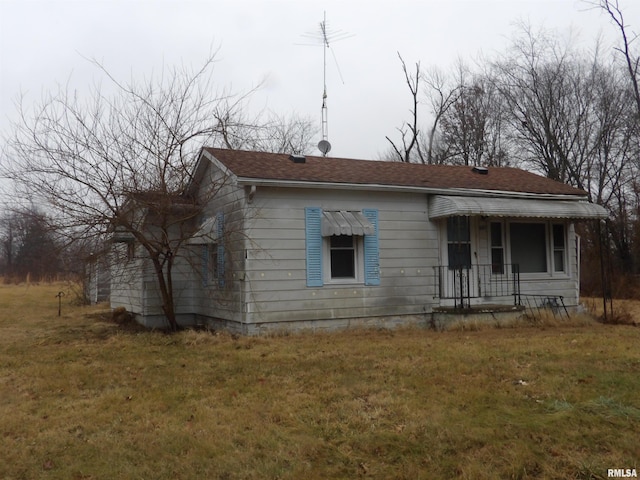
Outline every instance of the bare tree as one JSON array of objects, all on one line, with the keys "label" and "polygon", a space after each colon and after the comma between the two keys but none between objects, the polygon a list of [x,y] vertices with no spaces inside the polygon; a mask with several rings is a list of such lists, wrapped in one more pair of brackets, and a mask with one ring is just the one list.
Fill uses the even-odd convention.
[{"label": "bare tree", "polygon": [[243,122],[239,128],[237,121],[233,121],[235,126],[231,142],[230,135],[226,135],[224,144],[227,148],[259,151],[277,153],[300,154],[306,154],[316,149],[314,140],[318,132],[317,126],[310,118],[293,115],[286,117],[272,112],[252,119],[253,123]]},{"label": "bare tree", "polygon": [[443,163],[467,165],[483,165],[498,166],[508,164],[501,140],[502,136],[503,112],[502,102],[494,81],[489,75],[485,75],[473,73],[467,65],[460,61],[457,67],[457,79],[455,83],[455,94],[450,97],[450,105],[440,112],[440,129],[443,146],[438,153],[439,162]]},{"label": "bare tree", "polygon": [[317,125],[308,117],[302,117],[296,114],[285,116],[264,110],[251,114],[246,101],[254,90],[240,97],[224,98],[215,109],[214,113],[217,124],[217,135],[210,139],[210,146],[214,146],[238,150],[249,150],[276,153],[303,154],[308,153],[315,148],[314,139],[319,131]]},{"label": "bare tree", "polygon": [[424,159],[420,150],[420,145],[418,141],[420,133],[418,127],[419,86],[421,78],[420,63],[415,63],[415,73],[409,73],[405,62],[399,52],[398,56],[402,65],[406,83],[412,96],[411,120],[403,124],[398,130],[401,136],[402,145],[398,145],[387,136],[385,137],[390,143],[397,160],[404,162],[412,162],[412,150],[416,148],[420,160],[424,164]]},{"label": "bare tree", "polygon": [[[410,120],[404,123],[398,130],[401,136],[400,143],[396,143],[389,136],[385,137],[391,145],[391,151],[386,155],[389,159],[407,162],[417,162],[425,164],[442,163],[446,155],[439,147],[444,144],[438,141],[439,129],[442,118],[455,102],[459,94],[459,86],[451,84],[450,80],[436,67],[423,73],[419,61],[415,65],[415,71],[409,72],[405,63],[400,54],[398,54],[402,65],[405,81],[411,95],[412,105],[410,112]],[[429,130],[425,133],[420,128],[420,117],[418,109],[420,102],[430,104],[432,119]],[[419,99],[423,96],[424,100]]]},{"label": "bare tree", "polygon": [[632,52],[632,43],[637,40],[638,34],[630,34],[628,30],[628,26],[625,22],[624,16],[618,0],[599,0],[598,2],[589,2],[596,7],[601,9],[607,13],[620,32],[622,43],[622,47],[616,47],[616,50],[622,54],[624,59],[633,91],[636,106],[638,115],[640,116],[640,90],[638,82],[638,77],[640,65],[640,54]]},{"label": "bare tree", "polygon": [[550,34],[533,32],[529,25],[522,25],[522,35],[516,38],[507,56],[494,64],[500,92],[511,114],[509,120],[513,140],[519,145],[520,159],[551,178],[572,184],[579,188],[584,188],[584,170],[589,159],[590,114],[593,103],[592,84],[587,80],[590,68],[568,45],[563,45]]},{"label": "bare tree", "polygon": [[458,98],[460,94],[460,86],[445,75],[438,68],[432,68],[426,72],[424,77],[425,85],[424,93],[431,107],[432,122],[426,140],[426,163],[429,164],[446,162],[448,146],[442,138],[438,145],[438,132],[441,126],[441,121]]},{"label": "bare tree", "polygon": [[498,86],[508,107],[512,151],[519,152],[521,161],[551,178],[571,184],[588,192],[591,200],[605,206],[611,214],[609,225],[615,253],[622,271],[629,272],[634,270],[633,252],[634,218],[636,209],[633,180],[638,174],[638,116],[635,112],[632,89],[628,87],[621,69],[613,63],[604,61],[598,47],[589,56],[567,44],[560,43],[556,37],[543,33],[535,33],[525,25],[508,56],[494,64]]},{"label": "bare tree", "polygon": [[[637,34],[630,32],[629,27],[625,20],[622,8],[618,0],[597,0],[585,2],[606,13],[620,33],[621,45],[613,49],[622,55],[629,88],[624,102],[633,103],[635,113],[623,120],[626,133],[625,138],[632,141],[620,141],[620,130],[618,122],[607,121],[603,137],[603,148],[598,151],[605,161],[612,157],[629,159],[624,163],[630,167],[620,169],[620,178],[616,179],[618,188],[611,188],[610,199],[602,199],[610,205],[613,218],[609,223],[611,238],[623,271],[635,273],[637,266],[640,262],[640,249],[638,245],[640,241],[638,216],[637,214],[640,203],[636,181],[640,146],[640,91],[638,79],[640,64],[640,54],[631,46],[638,38]],[[604,105],[603,111],[609,114],[616,109],[616,103],[614,106]],[[610,80],[602,84],[610,85]],[[616,117],[623,117],[623,113]]]},{"label": "bare tree", "polygon": [[202,144],[236,146],[249,136],[256,136],[269,129],[257,123],[260,118],[246,116],[246,103],[250,94],[235,94],[215,86],[213,53],[199,68],[173,67],[143,82],[134,81],[122,82],[113,76],[99,63],[93,62],[105,77],[111,94],[96,86],[87,97],[82,97],[67,86],[47,95],[33,111],[27,111],[22,100],[19,105],[20,118],[7,142],[9,147],[2,162],[2,175],[13,181],[16,198],[27,198],[49,208],[59,229],[71,238],[101,237],[109,232],[139,245],[152,264],[162,302],[163,312],[172,330],[177,328],[173,278],[174,261],[195,229],[197,219],[207,198],[216,195],[221,185],[215,184],[195,198],[184,195],[185,187],[192,178],[192,168]]}]

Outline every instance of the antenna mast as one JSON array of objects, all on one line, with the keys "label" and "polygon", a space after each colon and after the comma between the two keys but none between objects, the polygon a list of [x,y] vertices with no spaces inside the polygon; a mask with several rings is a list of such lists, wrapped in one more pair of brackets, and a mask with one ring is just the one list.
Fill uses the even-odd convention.
[{"label": "antenna mast", "polygon": [[[327,96],[327,84],[326,80],[327,68],[327,50],[331,49],[330,42],[336,41],[351,37],[352,35],[339,31],[333,32],[328,28],[325,10],[323,19],[320,23],[320,29],[319,34],[306,34],[305,36],[313,38],[320,41],[323,48],[323,89],[321,113],[321,120],[322,138],[317,146],[325,157],[331,149],[331,145],[328,140],[328,119]],[[335,55],[331,50],[341,81],[344,83]]]},{"label": "antenna mast", "polygon": [[[322,141],[327,142],[329,149],[322,152],[325,157],[330,149],[330,145],[328,142],[328,113],[326,99],[327,101],[326,72],[326,53],[329,48],[329,42],[326,25],[326,11],[325,11],[323,20],[320,24],[320,29],[322,37],[323,55],[323,92],[321,113],[322,125]],[[320,150],[322,150],[319,145]]]}]

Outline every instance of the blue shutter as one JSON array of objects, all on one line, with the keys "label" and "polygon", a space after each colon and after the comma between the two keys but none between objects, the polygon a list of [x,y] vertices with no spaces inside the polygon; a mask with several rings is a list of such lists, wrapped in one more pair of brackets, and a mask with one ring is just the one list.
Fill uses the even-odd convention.
[{"label": "blue shutter", "polygon": [[374,227],[374,234],[364,236],[364,275],[365,285],[375,286],[380,285],[379,249],[378,222],[378,209],[363,209],[362,213]]},{"label": "blue shutter", "polygon": [[322,257],[322,244],[323,240],[321,234],[321,229],[322,209],[318,207],[305,207],[305,214],[306,248],[306,265],[307,287],[318,287],[323,286]]},{"label": "blue shutter", "polygon": [[209,246],[205,244],[206,245],[202,245],[201,254],[201,271],[202,285],[207,286],[209,281],[208,276],[209,249]]},{"label": "blue shutter", "polygon": [[224,232],[224,213],[219,213],[217,216],[216,226],[217,246],[217,276],[218,286],[222,289],[225,285],[225,263]]}]

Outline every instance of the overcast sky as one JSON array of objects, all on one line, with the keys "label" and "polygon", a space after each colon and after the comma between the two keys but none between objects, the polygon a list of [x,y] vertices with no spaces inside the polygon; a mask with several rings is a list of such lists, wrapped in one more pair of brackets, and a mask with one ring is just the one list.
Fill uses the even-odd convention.
[{"label": "overcast sky", "polygon": [[[411,102],[396,52],[400,52],[410,65],[419,60],[424,68],[434,64],[447,71],[459,57],[472,63],[482,54],[490,56],[497,51],[504,51],[517,20],[575,35],[591,46],[600,34],[613,43],[619,37],[607,17],[578,0],[456,0],[278,1],[218,0],[60,1],[0,0],[0,130],[5,131],[15,114],[14,101],[22,91],[28,103],[39,100],[43,93],[69,81],[82,94],[100,74],[83,57],[94,57],[118,78],[143,77],[174,63],[201,64],[212,48],[219,48],[215,72],[220,84],[241,92],[263,81],[265,85],[253,101],[255,109],[266,107],[279,114],[298,113],[320,123],[323,82],[323,51],[319,42],[314,46],[306,34],[318,34],[325,11],[332,32],[352,35],[331,44],[342,78],[331,55],[327,59],[327,79],[329,134],[333,156],[376,159],[388,146],[385,135],[393,136],[407,115]],[[627,21],[635,31],[640,31],[640,1],[620,0]]]}]

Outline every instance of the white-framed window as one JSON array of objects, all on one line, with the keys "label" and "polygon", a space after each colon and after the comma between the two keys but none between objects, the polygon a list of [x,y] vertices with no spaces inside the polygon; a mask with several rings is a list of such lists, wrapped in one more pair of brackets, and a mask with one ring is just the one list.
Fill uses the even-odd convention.
[{"label": "white-framed window", "polygon": [[546,223],[528,223],[512,222],[509,226],[510,233],[511,263],[519,265],[519,273],[547,273],[547,253],[548,249]]},{"label": "white-framed window", "polygon": [[330,283],[357,283],[363,280],[362,236],[354,235],[333,235],[323,238],[325,282]]},{"label": "white-framed window", "polygon": [[509,235],[508,241],[510,258],[510,263],[518,265],[520,274],[544,274],[567,273],[566,254],[566,229],[564,224],[547,222],[531,222],[519,221],[507,223]]},{"label": "white-framed window", "polygon": [[552,224],[553,262],[554,272],[566,272],[566,238],[565,229],[563,224]]},{"label": "white-framed window", "polygon": [[491,260],[491,270],[492,274],[505,274],[505,260],[503,226],[502,222],[491,222],[490,227],[490,238]]}]

